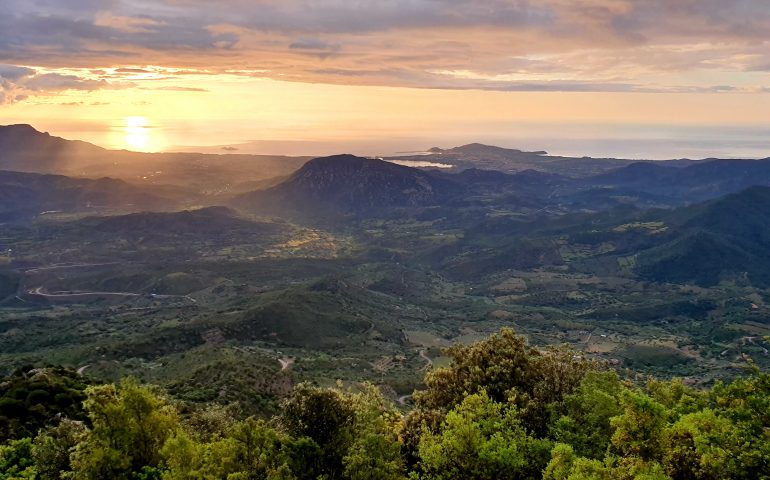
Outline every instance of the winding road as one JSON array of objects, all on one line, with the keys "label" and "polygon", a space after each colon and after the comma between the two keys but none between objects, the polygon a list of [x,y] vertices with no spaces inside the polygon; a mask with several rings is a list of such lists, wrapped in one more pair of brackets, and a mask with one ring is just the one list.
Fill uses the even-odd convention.
[{"label": "winding road", "polygon": [[430,368],[433,364],[433,360],[429,357],[427,356],[426,352],[427,351],[423,349],[419,351],[419,356],[425,360],[427,364],[422,368],[426,369]]},{"label": "winding road", "polygon": [[92,267],[114,265],[121,263],[119,262],[110,262],[108,263],[95,263],[87,264],[89,263],[77,264],[59,264],[42,267],[38,267],[27,270],[23,273],[35,273],[40,271],[44,271],[60,269],[77,268]]},{"label": "winding road", "polygon": [[67,298],[92,296],[132,297],[148,297],[156,299],[168,299],[183,298],[197,304],[196,300],[188,295],[165,295],[149,293],[117,292],[83,291],[85,292],[75,291],[69,291],[49,292],[42,286],[33,289],[29,289],[25,292],[30,295],[41,296],[45,298]]},{"label": "winding road", "polygon": [[[143,296],[140,294],[125,292],[62,292],[48,293],[43,286],[27,290],[27,294],[53,298],[89,296],[118,296],[125,297],[127,296],[134,297]],[[163,298],[168,296],[155,295],[155,297],[159,297]]]}]

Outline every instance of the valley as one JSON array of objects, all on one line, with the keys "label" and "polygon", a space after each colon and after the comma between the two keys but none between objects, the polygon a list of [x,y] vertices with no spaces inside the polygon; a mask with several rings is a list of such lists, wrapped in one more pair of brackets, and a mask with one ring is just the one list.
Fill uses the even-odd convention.
[{"label": "valley", "polygon": [[[679,172],[705,165],[655,166],[650,182],[635,172],[630,188],[623,170],[642,168],[632,164],[595,176],[593,166],[578,179],[526,169],[515,174],[469,168],[458,173],[408,167],[350,156],[313,160],[282,182],[251,193],[207,198],[205,207],[194,188],[161,202],[154,211],[105,192],[105,208],[51,202],[61,213],[42,213],[41,193],[24,193],[27,203],[38,201],[36,211],[9,206],[7,220],[0,228],[0,360],[7,370],[24,365],[59,364],[81,369],[90,377],[113,381],[127,375],[165,386],[182,399],[205,402],[242,402],[248,410],[265,413],[295,384],[308,379],[322,385],[372,380],[394,401],[408,403],[426,368],[446,362],[441,349],[453,343],[469,343],[510,326],[536,346],[569,344],[589,357],[600,359],[632,375],[682,376],[703,385],[741,373],[749,360],[763,367],[769,366],[770,304],[765,250],[770,234],[765,212],[770,211],[770,188],[764,187],[764,160],[751,164],[751,175],[736,181],[745,166],[736,161],[739,173],[726,179],[721,171],[699,184]],[[21,188],[39,176],[10,177]],[[70,193],[85,182],[62,179]],[[661,175],[673,177],[664,189]]]}]

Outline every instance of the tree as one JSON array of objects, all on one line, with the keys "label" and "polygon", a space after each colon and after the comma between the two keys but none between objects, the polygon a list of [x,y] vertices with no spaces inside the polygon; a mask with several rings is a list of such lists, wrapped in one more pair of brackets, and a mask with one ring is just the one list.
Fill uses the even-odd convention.
[{"label": "tree", "polygon": [[584,458],[575,454],[572,446],[565,444],[557,444],[553,449],[551,453],[551,459],[543,473],[543,480],[614,480],[611,469],[606,467],[603,463],[597,460]]},{"label": "tree", "polygon": [[734,447],[734,454],[728,457],[728,468],[734,478],[745,479],[770,479],[770,374],[754,371],[752,375],[738,378],[729,384],[717,383],[710,392],[710,402],[717,415],[730,421],[734,426],[729,441]]},{"label": "tree", "polygon": [[512,329],[502,329],[500,333],[469,346],[457,345],[448,348],[445,353],[452,359],[451,366],[430,371],[425,378],[426,389],[415,394],[415,401],[418,408],[446,412],[462,402],[467,395],[484,391],[494,402],[503,402],[513,399],[519,408],[523,424],[528,431],[541,436],[547,435],[548,426],[548,410],[551,405],[560,401],[577,387],[587,372],[598,368],[598,363],[585,359],[567,347],[550,348],[542,351],[527,345],[524,338],[515,334]]},{"label": "tree", "polygon": [[563,413],[554,423],[551,428],[551,433],[556,441],[569,445],[573,450],[575,455],[595,459],[603,459],[610,444],[613,432],[610,419],[621,414],[620,395],[626,389],[615,372],[606,372],[589,372],[582,381],[579,387],[571,394],[565,396],[561,409]]},{"label": "tree", "polygon": [[643,393],[629,390],[622,392],[621,398],[622,414],[611,419],[611,424],[614,429],[612,444],[615,450],[622,456],[634,456],[646,461],[661,458],[663,451],[662,439],[664,430],[667,424],[667,417],[668,413],[665,407]]},{"label": "tree", "polygon": [[128,379],[123,381],[117,386],[111,384],[87,388],[85,407],[93,426],[77,446],[72,455],[72,465],[75,478],[86,480],[108,478],[118,479],[129,478],[132,472],[139,472],[145,467],[157,467],[161,459],[161,448],[170,434],[180,428],[176,410],[161,396],[148,387],[139,385],[135,380]]},{"label": "tree", "polygon": [[39,429],[53,422],[61,416],[77,420],[85,420],[85,414],[82,407],[86,385],[82,377],[73,370],[59,367],[43,368],[24,367],[17,370],[11,375],[0,379],[0,442],[10,439],[36,436]]},{"label": "tree", "polygon": [[314,387],[308,384],[300,384],[295,388],[290,397],[281,404],[282,413],[279,419],[280,424],[289,435],[295,438],[307,437],[317,444],[320,450],[319,473],[331,479],[342,477],[344,468],[343,460],[353,441],[352,430],[355,414],[353,408],[339,391]]},{"label": "tree", "polygon": [[289,468],[298,480],[316,480],[320,474],[322,466],[322,454],[321,447],[313,440],[308,437],[302,437],[297,439],[288,438],[282,446],[282,454]]},{"label": "tree", "polygon": [[352,480],[393,480],[404,478],[404,465],[400,454],[401,445],[396,434],[400,427],[401,416],[397,410],[383,398],[378,389],[371,385],[364,385],[361,392],[355,394],[349,393],[348,397],[354,412],[353,428],[354,439],[343,461],[345,478]]},{"label": "tree", "polygon": [[736,444],[732,442],[736,436],[735,428],[728,419],[719,417],[710,408],[702,411],[685,415],[667,430],[662,440],[665,444],[664,463],[667,473],[675,480],[716,480],[728,478],[737,478],[736,473],[729,470],[729,459],[733,456],[741,454],[735,450]]},{"label": "tree", "polygon": [[460,405],[448,413],[439,434],[426,430],[423,434],[419,449],[423,478],[431,480],[467,479],[487,480],[504,479],[519,480],[540,478],[541,472],[546,465],[552,444],[548,441],[531,437],[526,432],[518,417],[516,406],[495,402],[483,390],[466,398]]},{"label": "tree", "polygon": [[62,474],[71,471],[70,455],[79,442],[85,437],[86,428],[83,422],[62,418],[57,425],[53,425],[41,430],[33,442],[32,453],[40,480],[57,480],[62,478]]},{"label": "tree", "polygon": [[266,425],[263,420],[257,420],[252,417],[237,424],[232,428],[227,437],[230,441],[230,456],[240,472],[244,474],[247,479],[265,478],[270,471],[278,469],[283,463],[280,455],[280,451],[282,442],[277,431]]},{"label": "tree", "polygon": [[36,472],[32,455],[32,442],[30,438],[21,438],[23,439],[13,440],[5,445],[0,445],[0,480],[34,480],[36,476]]}]

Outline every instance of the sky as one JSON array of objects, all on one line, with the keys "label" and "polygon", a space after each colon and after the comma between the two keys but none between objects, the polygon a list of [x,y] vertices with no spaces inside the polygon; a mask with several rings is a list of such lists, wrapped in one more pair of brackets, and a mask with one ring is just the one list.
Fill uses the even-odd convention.
[{"label": "sky", "polygon": [[766,0],[59,0],[0,0],[0,124],[27,123],[61,137],[87,140],[106,147],[147,151],[191,150],[230,153],[328,154],[344,152],[378,155],[479,142],[560,154],[639,158],[770,157],[770,2]]}]

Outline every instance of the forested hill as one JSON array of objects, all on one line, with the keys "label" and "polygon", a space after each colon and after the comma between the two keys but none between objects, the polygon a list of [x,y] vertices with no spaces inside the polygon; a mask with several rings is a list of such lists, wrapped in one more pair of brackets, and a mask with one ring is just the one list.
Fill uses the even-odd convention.
[{"label": "forested hill", "polygon": [[707,389],[694,389],[680,380],[662,381],[619,373],[563,347],[538,350],[508,329],[498,334],[470,346],[456,345],[444,352],[452,360],[448,367],[431,369],[425,376],[423,389],[414,393],[414,406],[404,413],[385,400],[378,389],[370,384],[335,390],[300,383],[282,402],[279,414],[271,418],[244,418],[234,406],[212,404],[204,406],[184,403],[151,386],[129,379],[116,384],[92,384],[72,370],[23,368],[0,382],[0,479],[333,479],[498,479],[595,480],[770,479],[770,375],[747,368],[747,374],[729,384],[718,383]]}]

